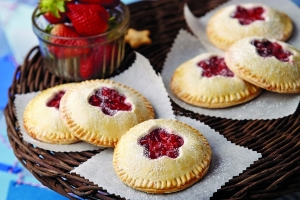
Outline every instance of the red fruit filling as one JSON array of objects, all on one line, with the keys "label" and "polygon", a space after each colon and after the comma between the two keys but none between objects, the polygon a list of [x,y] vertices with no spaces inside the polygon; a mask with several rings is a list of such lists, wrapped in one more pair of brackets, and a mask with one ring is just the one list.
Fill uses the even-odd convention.
[{"label": "red fruit filling", "polygon": [[62,98],[65,93],[65,91],[60,91],[54,95],[53,98],[52,98],[48,101],[46,105],[49,107],[54,107],[58,109],[59,109],[60,103],[61,98]]},{"label": "red fruit filling", "polygon": [[277,58],[279,60],[283,62],[289,62],[289,56],[293,54],[287,50],[284,50],[281,45],[275,42],[274,43],[269,41],[265,39],[265,40],[260,41],[256,40],[251,41],[251,44],[255,46],[256,48],[257,53],[262,57],[269,57],[273,56]]},{"label": "red fruit filling", "polygon": [[224,58],[216,56],[209,57],[211,58],[199,62],[198,65],[200,67],[203,69],[202,74],[202,76],[206,77],[210,77],[220,75],[226,77],[233,77],[234,75],[234,74],[227,66],[224,60]]},{"label": "red fruit filling", "polygon": [[126,97],[122,95],[121,95],[115,90],[110,88],[104,87],[95,92],[89,99],[88,101],[91,105],[100,107],[103,113],[107,115],[113,116],[114,115],[119,111],[131,111],[132,107],[130,103],[125,103]]},{"label": "red fruit filling", "polygon": [[240,24],[243,25],[248,25],[257,20],[264,20],[266,19],[262,16],[264,12],[264,10],[262,7],[258,7],[250,8],[248,9],[241,6],[237,6],[236,10],[231,16],[232,18],[236,18],[238,19]]},{"label": "red fruit filling", "polygon": [[184,142],[183,138],[177,135],[168,133],[164,129],[160,128],[157,128],[152,131],[145,136],[139,139],[138,143],[142,146],[144,147],[144,155],[151,159],[156,159],[163,156],[167,156],[171,158],[177,158],[179,155],[179,149],[184,143]]}]

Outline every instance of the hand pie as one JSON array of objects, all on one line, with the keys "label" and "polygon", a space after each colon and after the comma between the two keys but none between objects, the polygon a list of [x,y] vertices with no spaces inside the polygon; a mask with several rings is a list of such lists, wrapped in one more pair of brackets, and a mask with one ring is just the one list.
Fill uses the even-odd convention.
[{"label": "hand pie", "polygon": [[209,168],[212,154],[210,146],[205,137],[197,130],[188,125],[176,120],[166,119],[156,119],[146,121],[135,126],[129,130],[126,134],[121,137],[114,150],[113,159],[113,166],[116,173],[123,182],[134,189],[149,193],[170,193],[185,189],[200,180],[207,172]]},{"label": "hand pie", "polygon": [[68,84],[64,84],[52,87],[42,91],[29,102],[24,111],[23,117],[24,127],[28,134],[32,137],[38,140],[46,143],[57,144],[69,144],[74,143],[80,141],[80,140],[70,133],[69,129],[65,126],[60,117],[59,109],[61,97],[65,94],[65,92],[76,85],[75,83],[70,83]]},{"label": "hand pie", "polygon": [[250,3],[243,4],[236,4],[227,6],[218,10],[210,19],[207,25],[207,30],[206,28],[207,35],[212,44],[213,44],[219,48],[225,50],[235,42],[245,37],[252,36],[260,36],[269,38],[273,38],[278,40],[285,41],[290,37],[293,31],[293,25],[291,20],[289,16],[283,13],[268,6],[262,4]]},{"label": "hand pie", "polygon": [[154,118],[154,111],[150,102],[143,96],[132,88],[115,82],[110,80],[92,80],[79,83],[76,88],[67,91],[61,100],[61,105],[60,109],[62,118],[65,124],[72,132],[75,136],[82,140],[95,145],[105,147],[114,147],[122,135],[133,126],[146,120]]},{"label": "hand pie", "polygon": [[231,46],[225,54],[225,61],[230,69],[238,76],[247,81],[257,86],[273,92],[284,93],[296,93],[300,92],[300,54],[299,50],[284,42],[260,37],[247,37],[237,42]]},{"label": "hand pie", "polygon": [[262,89],[247,82],[236,76],[233,72],[229,70],[222,55],[214,53],[203,53],[181,64],[174,72],[170,84],[170,88],[174,95],[183,101],[192,105],[201,107],[212,108],[220,108],[229,107],[249,101],[256,97],[261,93]]}]

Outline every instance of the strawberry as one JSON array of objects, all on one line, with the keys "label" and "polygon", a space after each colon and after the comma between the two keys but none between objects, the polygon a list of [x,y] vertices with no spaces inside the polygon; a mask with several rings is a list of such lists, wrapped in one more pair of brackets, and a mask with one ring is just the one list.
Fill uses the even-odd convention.
[{"label": "strawberry", "polygon": [[54,25],[50,32],[51,35],[64,37],[71,38],[72,39],[64,39],[57,37],[53,37],[51,36],[50,40],[51,46],[50,44],[48,45],[49,51],[53,54],[58,58],[62,58],[79,56],[90,52],[90,49],[84,46],[88,45],[88,41],[84,39],[73,39],[76,38],[80,38],[80,36],[73,28],[73,27],[65,25],[66,24],[56,24],[58,25]]},{"label": "strawberry", "polygon": [[84,56],[80,61],[80,69],[79,69],[81,77],[83,78],[81,79],[88,79],[92,78],[93,74],[93,69],[95,64],[94,57],[95,56],[94,53],[91,53],[91,54]]},{"label": "strawberry", "polygon": [[71,21],[74,27],[79,34],[83,36],[92,36],[100,34],[105,32],[109,27],[108,25],[109,15],[105,8],[99,5],[95,4],[67,4],[67,11],[66,13],[68,17]]},{"label": "strawberry", "polygon": [[103,70],[103,66],[106,66],[106,68],[105,70],[107,75],[108,71],[111,71],[110,66],[112,58],[112,54],[114,50],[113,49],[113,45],[111,44],[107,44],[105,45],[101,45],[97,46],[94,48],[93,49],[94,54],[95,54],[94,58],[96,65],[95,65],[93,70],[95,74],[102,74],[101,71]]},{"label": "strawberry", "polygon": [[106,8],[113,8],[119,4],[120,2],[120,0],[78,0],[79,3],[92,4],[98,4]]},{"label": "strawberry", "polygon": [[[110,69],[112,63],[116,65],[118,63],[114,63],[118,54],[117,44],[108,44],[96,46],[92,49],[90,55],[80,61],[80,73],[82,77],[82,78],[86,79],[91,78],[102,78],[104,77],[99,77],[99,74],[102,74],[103,69],[106,75],[108,75],[112,69]],[[106,66],[105,70],[103,67]]]},{"label": "strawberry", "polygon": [[57,17],[49,11],[43,14],[43,15],[46,20],[51,24],[54,24],[63,23],[67,21],[67,17],[65,13],[63,13],[59,12],[59,17]]},{"label": "strawberry", "polygon": [[47,21],[51,24],[56,24],[65,22],[67,19],[66,15],[65,14],[65,2],[69,0],[40,0],[39,5],[40,13],[37,14],[39,15],[43,15]]}]

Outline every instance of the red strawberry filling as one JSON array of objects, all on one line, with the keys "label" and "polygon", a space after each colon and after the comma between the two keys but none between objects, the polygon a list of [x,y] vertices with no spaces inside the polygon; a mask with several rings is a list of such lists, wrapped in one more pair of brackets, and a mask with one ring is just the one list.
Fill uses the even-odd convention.
[{"label": "red strawberry filling", "polygon": [[103,113],[107,115],[113,116],[114,115],[119,111],[131,111],[132,107],[130,103],[125,103],[126,98],[125,96],[120,94],[115,90],[110,88],[104,87],[100,89],[95,91],[95,93],[90,97],[88,101],[91,105],[100,107]]},{"label": "red strawberry filling", "polygon": [[151,159],[156,159],[163,156],[167,156],[171,158],[177,158],[179,155],[179,149],[184,143],[184,142],[183,138],[177,135],[168,133],[167,131],[161,128],[157,128],[152,131],[145,136],[139,139],[138,143],[142,146],[144,147],[144,155]]},{"label": "red strawberry filling", "polygon": [[203,60],[198,63],[198,66],[202,68],[203,69],[202,74],[202,76],[206,77],[210,77],[220,75],[226,77],[233,77],[234,75],[234,74],[227,66],[224,60],[224,58],[217,56],[213,56],[208,59],[204,60]]},{"label": "red strawberry filling", "polygon": [[293,54],[287,50],[284,50],[281,45],[275,42],[269,42],[271,41],[264,39],[266,40],[258,41],[260,40],[255,40],[251,41],[251,44],[255,46],[256,48],[257,53],[262,57],[269,57],[273,56],[277,58],[279,60],[283,62],[289,62],[289,56],[290,56]]},{"label": "red strawberry filling", "polygon": [[54,107],[58,109],[59,109],[60,103],[61,98],[62,98],[65,93],[65,91],[60,91],[54,95],[47,103],[46,105],[49,107]]},{"label": "red strawberry filling", "polygon": [[240,24],[243,25],[248,25],[257,20],[264,20],[266,19],[262,16],[264,12],[264,10],[262,7],[258,7],[250,8],[248,9],[241,6],[237,6],[236,10],[231,16],[232,18],[236,18],[238,19]]}]

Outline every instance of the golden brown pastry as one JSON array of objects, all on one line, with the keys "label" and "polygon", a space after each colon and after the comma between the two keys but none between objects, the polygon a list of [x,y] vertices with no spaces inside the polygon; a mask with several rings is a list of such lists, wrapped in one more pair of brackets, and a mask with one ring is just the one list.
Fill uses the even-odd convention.
[{"label": "golden brown pastry", "polygon": [[126,134],[122,136],[115,148],[113,156],[113,165],[116,173],[123,182],[134,189],[149,193],[170,193],[185,189],[200,180],[207,172],[209,168],[212,154],[210,146],[205,137],[199,131],[188,125],[176,120],[166,119],[156,119],[146,121],[135,126],[129,130]]},{"label": "golden brown pastry", "polygon": [[246,82],[234,74],[227,66],[222,55],[214,53],[203,53],[181,64],[174,72],[170,84],[170,88],[174,95],[183,101],[192,105],[201,107],[212,108],[220,108],[229,107],[249,101],[256,97],[261,93],[262,89],[247,82]]},{"label": "golden brown pastry", "polygon": [[135,29],[131,28],[129,28],[127,34],[125,36],[125,42],[129,44],[133,49],[135,49],[143,45],[148,45],[152,44],[152,41],[149,36],[150,36],[150,31],[148,30],[141,30],[139,31]]},{"label": "golden brown pastry", "polygon": [[122,135],[133,126],[146,120],[154,118],[154,111],[150,102],[136,90],[122,84],[109,80],[90,80],[79,83],[75,89],[68,90],[61,100],[61,105],[60,109],[62,118],[65,124],[72,132],[75,136],[82,140],[95,145],[105,147],[114,147]]},{"label": "golden brown pastry", "polygon": [[73,135],[63,123],[60,117],[59,109],[61,97],[65,94],[65,92],[76,85],[74,82],[69,84],[64,84],[52,87],[42,91],[29,102],[24,111],[23,117],[24,123],[24,127],[28,134],[32,137],[38,140],[46,143],[57,144],[69,144],[81,141]]},{"label": "golden brown pastry", "polygon": [[227,6],[218,10],[210,19],[207,25],[207,35],[212,44],[221,49],[225,50],[235,42],[245,37],[252,36],[260,36],[285,41],[290,37],[293,31],[293,23],[288,15],[272,8],[266,5],[254,3],[247,3],[243,4],[236,4]]},{"label": "golden brown pastry", "polygon": [[284,42],[276,40],[259,37],[247,37],[233,44],[228,50],[225,55],[225,60],[228,66],[236,75],[249,82],[257,86],[273,92],[286,93],[296,93],[300,92],[300,53],[298,49]]}]

